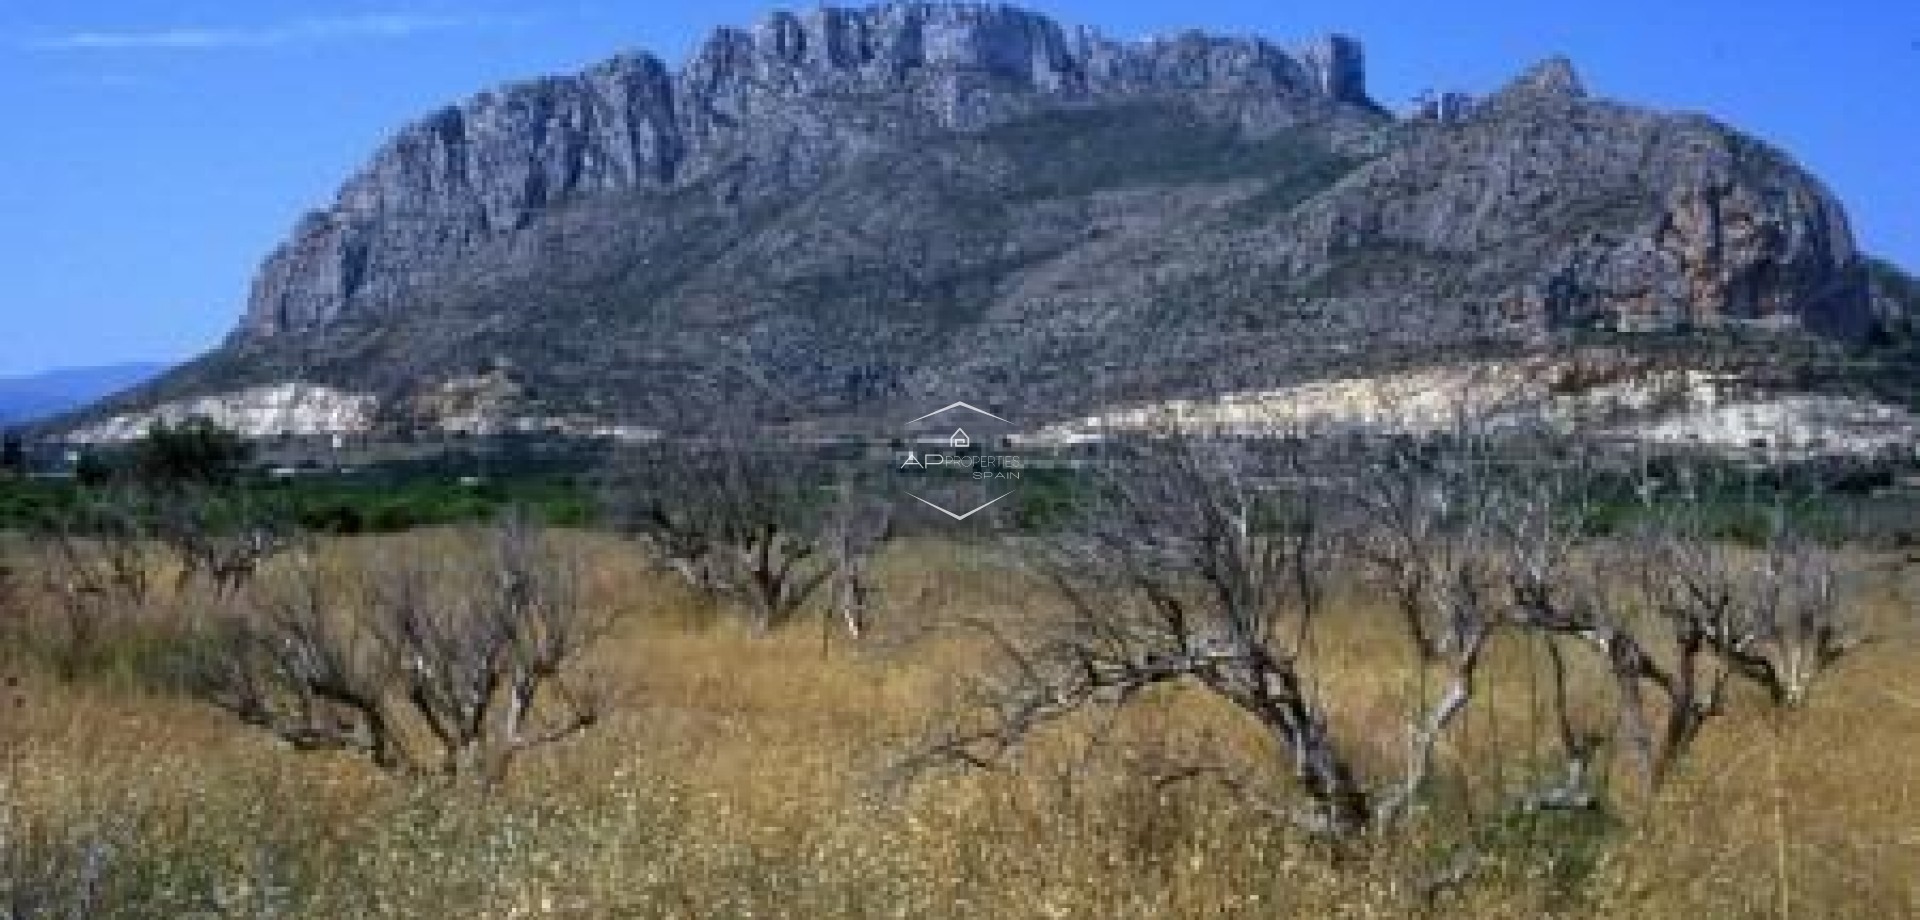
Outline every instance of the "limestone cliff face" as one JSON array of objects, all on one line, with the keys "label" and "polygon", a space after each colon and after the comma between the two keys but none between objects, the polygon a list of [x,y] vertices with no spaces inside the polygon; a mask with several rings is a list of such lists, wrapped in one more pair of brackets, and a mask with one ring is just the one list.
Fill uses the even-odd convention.
[{"label": "limestone cliff face", "polygon": [[1047,17],[1003,5],[897,3],[856,10],[822,8],[803,14],[775,12],[750,30],[720,28],[678,74],[649,54],[623,54],[578,75],[529,81],[481,94],[408,126],[347,183],[332,206],[307,216],[260,270],[236,340],[251,340],[323,326],[341,316],[390,310],[435,281],[446,266],[486,241],[525,227],[551,208],[592,195],[687,185],[744,163],[751,192],[773,195],[814,178],[846,157],[930,127],[965,130],[981,128],[1045,105],[1171,95],[1203,100],[1256,130],[1289,124],[1337,104],[1369,109],[1360,47],[1349,39],[1331,36],[1291,53],[1262,40],[1189,34],[1141,43],[1115,42],[1086,29],[1069,32]]},{"label": "limestone cliff face", "polygon": [[670,181],[686,156],[675,118],[673,77],[655,58],[623,55],[576,77],[543,79],[481,94],[460,106],[443,109],[402,131],[343,187],[332,207],[308,215],[259,271],[239,337],[263,337],[323,325],[347,312],[385,308],[482,241],[524,227],[548,207],[566,199]]},{"label": "limestone cliff face", "polygon": [[1569,63],[1556,59],[1538,66],[1458,120],[1417,126],[1417,135],[1305,208],[1293,246],[1307,266],[1337,264],[1346,253],[1398,249],[1454,261],[1462,269],[1455,281],[1489,299],[1514,323],[1538,330],[1574,324],[1638,328],[1739,323],[1803,324],[1820,332],[1855,338],[1870,325],[1864,273],[1843,209],[1823,186],[1782,154],[1701,117],[1665,115],[1589,98]]},{"label": "limestone cliff face", "polygon": [[131,442],[145,436],[155,424],[178,425],[195,418],[206,419],[248,438],[361,434],[370,428],[377,407],[372,396],[320,386],[291,383],[214,394],[153,406],[145,410],[114,415],[65,431],[65,441],[78,444],[110,444]]}]

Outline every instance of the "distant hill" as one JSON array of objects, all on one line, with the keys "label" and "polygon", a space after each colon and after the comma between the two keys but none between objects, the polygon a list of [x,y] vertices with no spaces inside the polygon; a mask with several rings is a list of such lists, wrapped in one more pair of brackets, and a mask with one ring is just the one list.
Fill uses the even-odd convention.
[{"label": "distant hill", "polygon": [[32,421],[81,407],[121,391],[149,381],[169,369],[170,365],[150,362],[133,362],[91,367],[63,368],[26,376],[0,377],[0,425],[11,425]]}]

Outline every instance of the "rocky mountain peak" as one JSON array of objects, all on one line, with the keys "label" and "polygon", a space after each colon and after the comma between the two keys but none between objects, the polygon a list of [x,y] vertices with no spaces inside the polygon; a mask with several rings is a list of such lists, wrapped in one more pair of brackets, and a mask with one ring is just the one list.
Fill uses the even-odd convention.
[{"label": "rocky mountain peak", "polygon": [[1587,91],[1571,60],[1563,56],[1556,56],[1535,64],[1496,93],[1489,101],[1496,105],[1518,103],[1530,101],[1573,101],[1587,98]]},{"label": "rocky mountain peak", "polygon": [[309,216],[261,268],[236,342],[325,326],[342,317],[379,315],[434,284],[433,270],[565,203],[621,191],[684,187],[745,161],[757,164],[752,181],[762,196],[804,184],[850,150],[870,147],[873,131],[897,135],[923,129],[976,130],[1046,107],[1084,105],[1108,100],[1177,97],[1201,100],[1255,130],[1272,130],[1341,106],[1372,113],[1361,47],[1349,37],[1327,37],[1290,52],[1261,39],[1192,33],[1142,42],[1113,41],[1088,28],[1069,30],[1043,15],[1001,4],[916,2],[771,13],[750,28],[716,29],[677,73],[653,55],[629,51],[574,75],[543,78],[500,87],[434,113],[405,129],[344,186],[332,207]]}]

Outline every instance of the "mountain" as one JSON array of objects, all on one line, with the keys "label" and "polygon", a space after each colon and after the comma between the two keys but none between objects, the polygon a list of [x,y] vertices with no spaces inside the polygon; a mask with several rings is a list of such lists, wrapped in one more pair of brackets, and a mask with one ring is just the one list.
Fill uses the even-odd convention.
[{"label": "mountain", "polygon": [[168,369],[169,365],[156,363],[124,363],[102,366],[58,369],[26,376],[0,377],[0,425],[18,424],[76,409],[155,378]]},{"label": "mountain", "polygon": [[218,351],[90,414],[97,437],[136,431],[143,413],[196,408],[278,430],[417,427],[697,428],[722,422],[859,421],[968,398],[1063,418],[1112,404],[1264,388],[1467,357],[1535,353],[1598,335],[1655,338],[1686,330],[1744,329],[1851,344],[1879,326],[1866,270],[1838,201],[1785,153],[1703,116],[1652,111],[1592,96],[1567,60],[1541,62],[1484,100],[1449,95],[1410,114],[1391,114],[1369,98],[1361,44],[1337,35],[1290,48],[1262,39],[1196,33],[1126,43],[1001,4],[901,4],[772,14],[750,29],[719,28],[679,70],[643,53],[622,54],[581,73],[507,85],[431,114],[403,130],[264,261],[241,323]]}]

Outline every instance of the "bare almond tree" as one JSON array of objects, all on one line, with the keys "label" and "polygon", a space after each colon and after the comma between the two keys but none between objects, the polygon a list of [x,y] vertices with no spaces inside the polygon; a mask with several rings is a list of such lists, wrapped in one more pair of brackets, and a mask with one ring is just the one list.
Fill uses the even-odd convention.
[{"label": "bare almond tree", "polygon": [[870,572],[870,563],[879,546],[889,538],[892,524],[890,504],[866,495],[848,482],[836,487],[837,498],[825,521],[825,539],[830,555],[828,565],[831,571],[831,617],[837,617],[849,637],[858,640],[866,634],[878,605],[875,582]]},{"label": "bare almond tree", "polygon": [[52,654],[57,669],[64,679],[73,679],[116,624],[136,616],[149,605],[155,564],[151,529],[141,508],[128,496],[117,493],[85,497],[80,505],[67,512],[46,517],[34,528],[27,542],[37,550],[36,566],[42,595],[52,600],[53,618],[34,635],[35,642]]},{"label": "bare almond tree", "polygon": [[1694,483],[1674,494],[1663,494],[1659,484],[1643,477],[1633,490],[1640,496],[1642,520],[1627,532],[1606,540],[1584,538],[1579,522],[1591,516],[1586,488],[1594,472],[1562,459],[1526,480],[1527,500],[1538,511],[1508,545],[1516,622],[1526,629],[1576,642],[1595,650],[1616,684],[1618,735],[1631,749],[1647,782],[1657,787],[1673,775],[1710,719],[1724,712],[1731,679],[1751,681],[1783,709],[1801,704],[1814,680],[1860,641],[1859,625],[1850,616],[1833,553],[1794,530],[1783,503],[1768,508],[1768,532],[1760,548],[1739,546],[1707,526],[1715,511]]},{"label": "bare almond tree", "polygon": [[744,612],[753,630],[763,634],[794,620],[825,587],[834,586],[832,604],[855,635],[864,627],[867,584],[862,573],[866,558],[887,534],[886,517],[817,463],[794,452],[757,448],[743,438],[729,437],[696,444],[668,446],[629,457],[614,478],[612,501],[623,527],[661,564],[707,595]]},{"label": "bare almond tree", "polygon": [[[1064,539],[1039,562],[1064,603],[1064,613],[1034,624],[1036,632],[1020,637],[991,626],[1007,670],[988,691],[980,725],[949,730],[909,763],[910,769],[947,759],[986,767],[1008,756],[1031,732],[1090,708],[1125,705],[1156,684],[1183,683],[1200,688],[1253,719],[1284,754],[1301,798],[1292,802],[1260,794],[1220,764],[1197,762],[1178,772],[1213,776],[1241,788],[1265,810],[1317,832],[1348,836],[1375,824],[1374,800],[1336,739],[1329,702],[1319,688],[1316,637],[1335,548],[1316,489],[1276,490],[1247,468],[1243,445],[1236,442],[1177,439],[1124,456],[1087,531]],[[1296,480],[1304,471],[1298,442],[1285,447],[1276,473]]]},{"label": "bare almond tree", "polygon": [[[330,572],[311,553],[299,556],[288,581],[256,587],[203,641],[197,683],[204,698],[299,748],[360,752],[385,770],[470,777],[491,785],[504,777],[514,756],[530,747],[560,741],[592,726],[600,716],[600,699],[582,673],[580,659],[610,623],[581,598],[578,565],[520,515],[513,515],[485,535],[485,546],[472,557],[405,558],[357,570]],[[348,583],[364,579],[371,587],[357,599]]]},{"label": "bare almond tree", "polygon": [[217,598],[230,597],[252,579],[264,562],[295,547],[301,537],[284,515],[277,513],[240,489],[220,491],[204,488],[179,487],[160,496],[154,513],[156,537],[174,550],[178,563],[176,591],[185,591],[195,579],[204,579]]},{"label": "bare almond tree", "polygon": [[1441,689],[1430,698],[1417,701],[1409,720],[1406,750],[1398,786],[1382,794],[1376,808],[1382,818],[1401,815],[1418,800],[1432,774],[1435,748],[1476,697],[1484,652],[1497,631],[1510,626],[1502,544],[1520,535],[1530,508],[1506,488],[1492,437],[1462,417],[1446,434],[1435,438],[1392,437],[1350,445],[1337,468],[1345,471],[1338,488],[1357,518],[1347,530],[1349,554],[1361,563],[1360,569],[1395,605],[1416,658],[1422,692],[1437,671]]},{"label": "bare almond tree", "polygon": [[1732,509],[1758,515],[1764,522],[1758,546],[1742,545],[1710,530],[1715,511],[1704,492],[1728,491],[1699,483],[1700,475],[1684,468],[1679,494],[1647,502],[1646,522],[1633,533],[1641,602],[1681,638],[1683,647],[1716,659],[1715,689],[1733,675],[1759,686],[1781,709],[1801,706],[1819,677],[1865,639],[1843,584],[1835,551],[1809,538],[1797,524],[1792,502],[1782,493],[1764,501],[1734,501]]},{"label": "bare almond tree", "polygon": [[579,594],[580,573],[573,562],[543,546],[524,515],[512,514],[492,533],[484,581],[447,584],[442,574],[409,561],[379,572],[374,590],[375,628],[384,648],[397,659],[399,683],[412,715],[435,740],[442,774],[499,778],[514,755],[532,746],[554,743],[591,726],[599,716],[599,699],[588,684],[572,681],[565,671],[605,627],[603,621],[591,615]]},{"label": "bare almond tree", "polygon": [[[948,758],[985,767],[1009,755],[1026,736],[1050,722],[1096,707],[1124,705],[1152,685],[1177,682],[1202,689],[1251,718],[1284,754],[1295,798],[1277,797],[1204,753],[1166,773],[1169,778],[1207,777],[1224,782],[1260,810],[1313,832],[1340,837],[1381,832],[1408,819],[1431,777],[1436,746],[1475,699],[1480,663],[1492,635],[1509,623],[1506,569],[1499,545],[1518,534],[1517,507],[1500,488],[1491,456],[1481,443],[1366,445],[1297,438],[1256,449],[1240,441],[1172,439],[1120,457],[1089,531],[1074,534],[1047,556],[1045,566],[1068,610],[1027,637],[991,628],[1009,670],[984,694],[987,712],[976,728],[947,731],[910,765]],[[1397,767],[1368,776],[1356,765],[1351,702],[1329,694],[1326,667],[1316,654],[1329,582],[1348,561],[1357,561],[1396,602],[1419,671],[1443,674],[1441,691],[1416,701],[1408,716],[1406,751]],[[1586,799],[1568,793],[1531,797],[1536,806],[1584,806]]]},{"label": "bare almond tree", "polygon": [[1784,518],[1777,520],[1751,581],[1754,587],[1745,615],[1711,634],[1718,650],[1742,675],[1764,687],[1779,706],[1795,709],[1805,703],[1815,683],[1832,667],[1867,639],[1863,625],[1852,607],[1850,594],[1843,585],[1835,552],[1797,533]]},{"label": "bare almond tree", "polygon": [[340,750],[362,754],[385,771],[411,768],[396,725],[395,658],[370,618],[341,583],[353,574],[329,570],[312,552],[294,557],[280,578],[252,587],[236,609],[211,621],[194,649],[193,686],[203,698],[249,725],[271,732],[298,750]]}]

